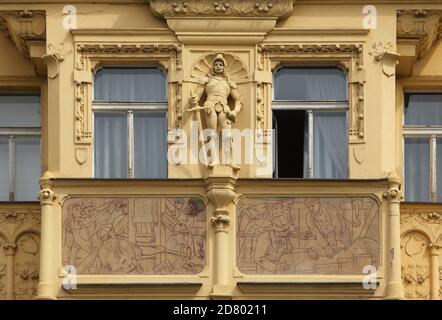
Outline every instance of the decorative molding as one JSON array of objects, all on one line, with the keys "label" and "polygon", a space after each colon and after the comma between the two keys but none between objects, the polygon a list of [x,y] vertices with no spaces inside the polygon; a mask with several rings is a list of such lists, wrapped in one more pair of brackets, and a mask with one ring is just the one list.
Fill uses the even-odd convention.
[{"label": "decorative molding", "polygon": [[365,74],[363,57],[364,49],[364,44],[343,44],[339,43],[331,44],[312,43],[302,44],[271,44],[262,44],[258,46],[258,59],[257,66],[258,70],[263,69],[268,59],[282,62],[291,61],[294,59],[323,60],[329,61],[333,59],[341,66],[345,67],[349,73],[349,98],[350,112],[349,143],[365,143],[365,127],[364,123],[365,117],[364,103],[365,99]]},{"label": "decorative molding", "polygon": [[402,279],[404,284],[405,290],[405,297],[408,299],[429,299],[430,295],[428,288],[428,281],[430,277],[429,267],[418,264],[409,264],[406,266],[402,266]]},{"label": "decorative molding", "polygon": [[183,111],[182,96],[182,81],[178,81],[175,85],[175,129],[178,129],[182,128]]},{"label": "decorative molding", "polygon": [[[45,12],[38,10],[27,10],[15,11],[9,10],[7,11],[0,11],[0,33],[3,33],[17,48],[27,59],[30,59],[30,50],[29,46],[31,41],[44,41],[46,37],[45,20]],[[38,30],[38,26],[39,24],[42,30]]]},{"label": "decorative molding", "polygon": [[78,147],[80,148],[75,148],[75,158],[77,162],[81,165],[82,165],[87,161],[88,155],[88,148],[84,147]]},{"label": "decorative molding", "polygon": [[397,35],[398,41],[407,41],[414,40],[416,43],[416,60],[422,59],[431,49],[442,36],[442,10],[402,10],[397,12]]},{"label": "decorative molding", "polygon": [[[223,56],[226,61],[226,67],[225,71],[229,78],[230,79],[234,80],[237,84],[249,78],[249,72],[246,66],[242,60],[237,56],[231,53],[227,52],[222,52]],[[210,52],[199,59],[195,62],[191,68],[191,78],[201,79],[206,77],[211,71],[213,66],[213,62],[215,58],[219,52]]]},{"label": "decorative molding", "polygon": [[399,54],[393,51],[393,45],[390,43],[385,43],[387,44],[381,42],[372,44],[372,50],[369,54],[374,57],[376,61],[381,62],[382,64],[382,70],[384,74],[388,77],[394,76],[396,67],[398,63]]},{"label": "decorative molding", "polygon": [[[175,44],[127,43],[123,44],[119,43],[76,43],[75,52],[75,69],[74,73],[75,91],[75,144],[92,144],[92,76],[93,70],[97,63],[104,59],[121,58],[137,59],[145,57],[156,57],[158,63],[163,64],[163,59],[172,59],[174,62],[173,68],[178,71],[182,70],[182,46]],[[176,115],[175,126],[181,126],[182,116],[181,96],[182,92],[180,84],[177,82],[175,89],[176,95]],[[167,67],[167,63],[163,66]]]},{"label": "decorative molding", "polygon": [[442,245],[442,207],[438,208],[429,208],[407,204],[401,206],[401,231],[403,235],[410,230],[415,230],[419,231],[427,237],[432,244],[437,244]]},{"label": "decorative molding", "polygon": [[256,119],[257,123],[256,128],[259,130],[264,130],[265,128],[265,111],[264,93],[265,91],[264,86],[262,82],[257,82],[256,87],[256,100],[257,104],[256,111]]},{"label": "decorative molding", "polygon": [[282,17],[292,12],[295,0],[233,0],[223,1],[201,0],[177,0],[173,1],[167,0],[150,0],[150,9],[156,14],[163,17],[184,17],[203,16],[258,17]]},{"label": "decorative molding", "polygon": [[[39,204],[15,204],[9,203],[5,205],[0,205],[0,299],[31,299],[36,296],[36,290],[38,278],[38,269],[40,245],[40,226],[41,222],[40,209]],[[33,266],[32,272],[25,272],[30,270],[29,266]]]},{"label": "decorative molding", "polygon": [[55,45],[51,43],[47,45],[47,52],[49,52],[42,57],[42,58],[48,61],[48,76],[50,79],[54,79],[58,76],[60,71],[60,66],[59,68],[60,63],[64,61],[66,55],[71,54],[73,50],[64,50],[64,43],[62,42],[59,46],[55,46]]}]

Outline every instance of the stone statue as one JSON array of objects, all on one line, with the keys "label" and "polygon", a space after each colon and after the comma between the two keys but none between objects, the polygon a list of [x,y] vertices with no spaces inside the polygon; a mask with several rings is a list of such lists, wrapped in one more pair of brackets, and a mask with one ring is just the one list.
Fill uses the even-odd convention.
[{"label": "stone statue", "polygon": [[[205,114],[205,121],[208,129],[213,129],[216,134],[222,133],[223,140],[222,141],[223,148],[232,148],[232,136],[230,130],[232,126],[232,122],[236,122],[237,116],[241,109],[243,104],[241,96],[237,89],[236,83],[230,80],[226,73],[226,68],[227,64],[226,60],[222,54],[217,54],[214,59],[212,69],[206,77],[202,78],[196,90],[189,99],[189,103],[190,109],[187,110],[197,112],[198,121],[200,122],[199,114],[199,110],[204,110]],[[207,97],[202,107],[197,105],[204,93]],[[213,157],[208,166],[212,167],[217,161],[216,157]],[[239,170],[239,167],[234,164],[230,156],[230,164],[234,169]],[[228,101],[229,97],[231,98],[233,109],[229,106]]]}]

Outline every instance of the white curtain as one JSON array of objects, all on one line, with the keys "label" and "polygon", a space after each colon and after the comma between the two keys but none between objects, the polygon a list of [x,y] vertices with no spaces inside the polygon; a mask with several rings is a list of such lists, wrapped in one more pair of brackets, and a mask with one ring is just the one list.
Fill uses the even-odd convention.
[{"label": "white curtain", "polygon": [[346,134],[347,130],[346,123],[346,112],[318,112],[313,112],[313,177],[327,179],[344,179],[348,177],[347,168],[347,139]]},{"label": "white curtain", "polygon": [[94,79],[94,100],[98,101],[119,102],[163,102],[167,101],[166,96],[166,75],[159,68],[111,68],[107,67],[98,71]]},{"label": "white curtain", "polygon": [[421,138],[405,138],[405,183],[405,197],[406,201],[419,202],[430,202],[430,191],[429,187],[430,177],[429,158],[430,154],[429,139]]},{"label": "white curtain", "polygon": [[9,201],[9,150],[8,137],[0,136],[0,201]]},{"label": "white curtain", "polygon": [[21,201],[37,201],[37,195],[40,188],[39,183],[41,167],[40,156],[40,137],[15,137],[16,149],[16,193],[16,200]]},{"label": "white curtain", "polygon": [[275,73],[274,80],[274,100],[318,101],[347,101],[347,87],[346,74],[338,68],[330,67],[300,68],[298,67],[290,67],[281,69]]},{"label": "white curtain", "polygon": [[127,178],[127,142],[128,138],[127,127],[127,114],[123,112],[121,113],[95,113],[94,130],[94,159],[95,177],[100,178]]},{"label": "white curtain", "polygon": [[136,112],[134,115],[134,127],[135,161],[135,178],[167,178],[167,133],[166,112]]}]

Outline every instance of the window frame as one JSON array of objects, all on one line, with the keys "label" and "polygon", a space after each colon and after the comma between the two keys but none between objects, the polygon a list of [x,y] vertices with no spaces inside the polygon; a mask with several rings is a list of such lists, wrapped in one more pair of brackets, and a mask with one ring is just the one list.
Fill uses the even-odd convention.
[{"label": "window frame", "polygon": [[[126,113],[127,129],[127,144],[128,148],[127,153],[127,174],[126,178],[131,179],[135,179],[135,152],[134,117],[134,112],[164,112],[166,123],[167,124],[169,120],[168,103],[167,99],[168,95],[167,77],[167,73],[161,66],[155,65],[115,65],[112,64],[108,65],[102,65],[94,71],[92,79],[92,103],[91,107],[92,113],[92,136],[95,137],[95,113]],[[166,101],[162,102],[132,102],[120,101],[116,102],[99,100],[95,100],[95,76],[102,68],[155,68],[165,73],[166,77]],[[95,171],[95,156],[94,143],[92,143],[92,175],[96,180]],[[168,176],[167,165],[166,167],[166,179]],[[166,125],[166,140],[168,130]]]},{"label": "window frame", "polygon": [[[438,126],[430,125],[405,125],[405,107],[406,109],[405,100],[406,102],[405,96],[415,94],[442,94],[442,90],[420,90],[404,90],[403,95],[404,102],[402,110],[402,158],[403,166],[404,188],[404,195],[406,194],[407,180],[405,170],[405,142],[406,138],[423,138],[429,142],[429,168],[430,172],[429,173],[430,181],[428,182],[429,186],[429,195],[430,203],[442,202],[437,200],[437,139],[442,139],[442,125]],[[405,199],[406,202],[423,202],[421,201],[409,201]]]},{"label": "window frame", "polygon": [[[273,116],[273,110],[303,110],[307,113],[308,131],[308,143],[307,176],[302,179],[314,179],[314,155],[313,136],[314,128],[313,111],[345,111],[346,117],[346,132],[347,158],[348,156],[349,145],[348,124],[350,107],[348,85],[348,73],[338,66],[334,65],[321,64],[315,65],[296,65],[290,64],[288,65],[281,65],[273,71],[273,84],[275,84],[275,74],[280,70],[284,68],[291,68],[296,67],[302,68],[317,67],[334,67],[342,70],[346,76],[347,92],[347,101],[331,100],[318,101],[290,100],[275,100],[275,85],[272,86],[272,104],[271,111]],[[278,178],[278,155],[275,153],[275,173],[274,178]],[[349,163],[347,160],[347,179],[349,176]],[[276,153],[278,147],[276,141],[274,149]]]},{"label": "window frame", "polygon": [[[8,196],[9,202],[29,202],[33,200],[17,200],[17,179],[16,146],[16,141],[15,141],[17,137],[39,137],[39,155],[41,160],[42,144],[41,121],[41,117],[40,115],[40,127],[0,127],[0,136],[7,137],[8,141],[8,171],[9,179],[8,183],[9,189]],[[13,91],[15,92],[0,92],[1,95],[28,96],[39,96],[39,110],[41,115],[41,95],[40,93],[26,92],[27,93]],[[40,170],[40,176],[41,174],[41,168]]]}]

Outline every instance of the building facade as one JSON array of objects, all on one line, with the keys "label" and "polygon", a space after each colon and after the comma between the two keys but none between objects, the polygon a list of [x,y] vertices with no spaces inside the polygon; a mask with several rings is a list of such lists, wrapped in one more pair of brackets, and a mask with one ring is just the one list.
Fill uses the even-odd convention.
[{"label": "building facade", "polygon": [[156,298],[189,299],[441,299],[442,197],[442,5],[441,1],[395,0],[243,0],[239,1],[179,0],[74,0],[67,3],[55,0],[5,0],[0,5],[0,299]]}]

